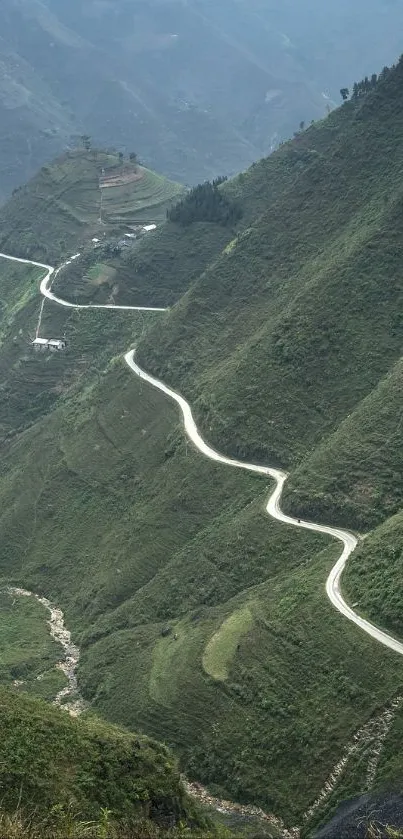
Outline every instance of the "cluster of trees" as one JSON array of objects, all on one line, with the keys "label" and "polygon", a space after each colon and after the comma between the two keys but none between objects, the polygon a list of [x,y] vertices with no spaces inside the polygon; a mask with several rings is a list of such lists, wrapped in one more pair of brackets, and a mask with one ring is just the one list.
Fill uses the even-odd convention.
[{"label": "cluster of trees", "polygon": [[167,211],[167,220],[186,226],[196,222],[211,222],[223,225],[231,225],[240,219],[242,215],[241,207],[236,202],[229,199],[219,188],[222,183],[228,179],[221,177],[212,182],[208,181],[191,189],[187,195],[172,208]]},{"label": "cluster of trees", "polygon": [[[93,150],[96,151],[96,149],[93,149],[92,140],[89,135],[84,134],[80,136],[80,141],[83,148],[87,151]],[[128,156],[130,162],[136,165],[139,163],[138,155],[134,152],[130,152]],[[124,152],[118,152],[118,156],[121,162],[123,162],[125,158]],[[116,154],[116,150],[114,150]]]},{"label": "cluster of trees", "polygon": [[[133,152],[129,152],[131,153],[128,155],[130,162],[135,163],[133,164],[138,164],[138,157],[137,153]],[[125,159],[125,156],[123,152],[118,152],[119,160],[123,163]]]},{"label": "cluster of trees", "polygon": [[340,93],[343,101],[351,100],[356,101],[372,91],[377,85],[381,81],[386,78],[391,71],[386,65],[378,76],[375,72],[371,77],[366,76],[363,80],[354,83],[351,94],[349,88],[341,88]]},{"label": "cluster of trees", "polygon": [[373,74],[370,79],[367,75],[362,81],[354,83],[351,98],[352,100],[356,100],[360,98],[368,93],[377,86],[378,80],[377,74]]}]

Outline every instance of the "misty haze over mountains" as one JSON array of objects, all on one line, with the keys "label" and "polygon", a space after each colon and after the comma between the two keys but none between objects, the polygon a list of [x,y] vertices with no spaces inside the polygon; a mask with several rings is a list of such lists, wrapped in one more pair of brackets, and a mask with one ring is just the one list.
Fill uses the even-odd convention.
[{"label": "misty haze over mountains", "polygon": [[281,140],[291,135],[301,122],[321,118],[334,101],[339,102],[339,89],[395,60],[401,51],[400,35],[403,22],[403,3],[398,0],[343,0],[330,4],[317,0],[95,0],[2,0],[0,46],[0,197],[7,194],[83,131],[92,135],[96,143],[138,152],[147,164],[178,180],[191,183],[220,173],[233,174],[271,150]]}]

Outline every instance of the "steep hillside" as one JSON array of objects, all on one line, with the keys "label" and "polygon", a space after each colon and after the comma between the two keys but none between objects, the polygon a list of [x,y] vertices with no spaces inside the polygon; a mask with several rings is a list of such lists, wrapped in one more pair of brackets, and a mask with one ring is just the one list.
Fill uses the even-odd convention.
[{"label": "steep hillside", "polygon": [[[165,378],[185,389],[198,410],[200,419],[211,440],[229,451],[285,466],[295,464],[367,396],[399,357],[401,344],[400,226],[401,187],[398,175],[403,161],[400,143],[394,141],[403,130],[399,96],[403,64],[360,105],[349,103],[343,108],[352,118],[330,140],[327,150],[316,151],[315,135],[327,131],[321,126],[310,129],[275,155],[284,161],[283,169],[294,166],[294,180],[285,179],[273,202],[268,188],[268,208],[198,280],[159,330],[149,334],[139,353],[144,363]],[[272,175],[282,178],[277,166]]]},{"label": "steep hillside", "polygon": [[[314,519],[361,527],[377,524],[401,506],[400,430],[401,272],[401,191],[399,175],[402,163],[398,139],[403,131],[400,92],[403,70],[401,65],[362,102],[345,105],[337,131],[327,133],[328,144],[318,147],[318,136],[326,137],[327,125],[312,128],[266,163],[266,172],[272,170],[273,188],[267,187],[267,208],[193,285],[160,328],[149,332],[139,349],[141,364],[190,397],[206,436],[220,449],[250,460],[295,467],[286,491],[287,508]],[[399,516],[365,542],[351,561],[346,576],[346,592],[372,620],[399,632]],[[401,664],[395,661],[396,693],[401,679]],[[293,183],[282,174],[294,165]]]},{"label": "steep hillside", "polygon": [[206,0],[151,0],[147,2],[82,0],[3,0],[0,51],[1,80],[0,85],[0,199],[11,193],[12,188],[25,182],[39,166],[71,145],[72,137],[85,133],[93,135],[96,143],[138,152],[146,164],[181,182],[190,183],[223,173],[234,174],[296,131],[300,122],[320,118],[339,101],[339,88],[391,62],[400,49],[399,35],[403,21],[401,4],[374,0],[352,4],[344,0],[325,9],[319,0],[273,0],[269,4],[260,0],[220,0],[219,4]]},{"label": "steep hillside", "polygon": [[[34,297],[33,271],[0,263],[7,309],[0,363],[5,390],[0,495],[0,569],[3,581],[23,585],[60,603],[82,653],[78,680],[87,699],[106,717],[172,744],[189,776],[209,785],[215,793],[258,804],[308,831],[342,798],[374,785],[383,740],[402,690],[403,662],[337,613],[325,597],[325,580],[341,549],[327,537],[271,521],[264,510],[271,487],[269,480],[208,461],[186,444],[175,407],[162,394],[134,376],[122,362],[121,352],[136,343],[141,363],[188,397],[203,433],[218,449],[244,458],[292,469],[285,502],[292,510],[350,526],[396,527],[385,519],[400,506],[399,426],[394,425],[399,392],[401,332],[401,185],[403,114],[401,98],[402,62],[371,93],[343,107],[219,190],[242,204],[243,217],[228,225],[202,220],[186,227],[172,222],[121,257],[102,255],[123,300],[161,304],[178,303],[164,314],[63,309],[46,300],[42,334],[67,337],[65,353],[32,355],[26,338],[35,328],[40,299]],[[386,622],[392,579],[383,596],[369,602],[384,577],[383,568],[360,574],[382,539],[381,529],[363,541],[346,575],[346,590],[377,620]],[[57,276],[57,294],[75,300],[106,300],[85,260]],[[50,241],[59,224],[60,197],[53,218],[37,204],[33,223],[31,196],[24,206],[22,193],[18,213],[20,229],[44,230],[46,252],[57,254],[61,246]],[[68,242],[77,249],[77,229],[86,249],[93,229],[89,222],[71,227]],[[7,232],[9,246],[18,247],[17,216]],[[324,784],[342,762],[329,791]],[[332,490],[331,474],[346,481]],[[367,595],[355,593],[364,577]],[[380,447],[379,428],[387,432]],[[390,625],[397,627],[397,606]]]},{"label": "steep hillside", "polygon": [[[116,328],[109,313],[71,313],[66,324],[71,343],[68,356],[31,361],[57,382],[61,366],[79,367],[81,375],[60,394],[57,407],[3,448],[1,543],[3,578],[46,593],[64,606],[69,626],[82,647],[81,688],[104,715],[150,732],[175,746],[191,774],[242,800],[258,801],[293,820],[312,799],[335,760],[335,750],[395,689],[394,658],[363,637],[352,655],[358,632],[342,624],[323,596],[323,581],[336,555],[336,547],[321,553],[327,539],[289,530],[269,520],[261,511],[268,492],[265,480],[237,474],[206,462],[184,444],[174,410],[158,395],[136,381],[117,359],[105,366],[95,347],[103,345],[103,354],[131,341],[120,313]],[[308,689],[313,682],[317,691],[307,706],[300,704],[301,682]],[[382,677],[376,685],[364,662],[373,661]],[[54,307],[48,304],[47,324],[54,324]],[[136,337],[136,317],[126,327]]]},{"label": "steep hillside", "polygon": [[364,532],[399,510],[401,505],[402,439],[402,417],[401,398],[402,362],[400,358],[369,395],[357,404],[352,412],[339,426],[336,431],[307,456],[293,473],[288,487],[287,506],[297,507],[306,516],[347,523]]},{"label": "steep hillside", "polygon": [[[0,820],[0,834],[17,837],[114,836],[153,836],[166,835],[168,829],[179,825],[196,828],[203,827],[203,819],[184,792],[176,764],[166,748],[154,742],[109,725],[92,716],[73,721],[67,714],[27,697],[16,696],[15,692],[1,688],[0,693],[0,716],[2,729],[0,778],[2,789]],[[209,826],[205,821],[203,835],[209,835]]]}]

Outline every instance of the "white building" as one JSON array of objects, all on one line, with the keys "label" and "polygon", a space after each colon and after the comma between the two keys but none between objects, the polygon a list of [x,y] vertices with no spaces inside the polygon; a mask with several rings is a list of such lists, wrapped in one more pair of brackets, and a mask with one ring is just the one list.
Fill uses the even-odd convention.
[{"label": "white building", "polygon": [[62,350],[66,348],[66,341],[61,339],[52,339],[48,341],[48,346],[51,352],[52,351],[58,351]]},{"label": "white building", "polygon": [[62,350],[66,348],[66,341],[63,339],[46,339],[37,337],[32,343],[33,346],[36,351],[49,351],[54,352]]}]

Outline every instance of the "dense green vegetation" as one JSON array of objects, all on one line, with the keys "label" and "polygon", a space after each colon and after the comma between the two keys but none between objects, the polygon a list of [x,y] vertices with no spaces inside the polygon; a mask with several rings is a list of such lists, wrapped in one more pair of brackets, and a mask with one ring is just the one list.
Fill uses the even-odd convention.
[{"label": "dense green vegetation", "polygon": [[[303,662],[294,657],[301,640],[291,642],[280,617],[288,598],[280,593],[286,569],[304,570],[313,553],[327,542],[323,538],[291,531],[270,522],[262,512],[266,481],[212,465],[187,448],[177,428],[176,412],[161,396],[135,380],[118,359],[110,364],[105,361],[112,345],[126,347],[144,319],[108,313],[63,313],[70,340],[68,353],[47,360],[36,356],[31,361],[39,372],[44,363],[56,383],[62,365],[82,371],[60,395],[52,414],[16,438],[4,452],[2,492],[2,572],[7,578],[44,592],[64,605],[67,623],[82,646],[81,686],[100,711],[112,718],[146,730],[176,746],[193,775],[215,782],[217,790],[289,812],[288,769],[284,764],[283,786],[280,790],[278,757],[295,728],[294,706],[284,706],[283,693],[298,697],[303,667],[308,685],[312,676],[309,663],[318,628],[311,627],[308,646],[302,645]],[[256,616],[252,631],[240,638],[225,686],[207,678],[201,661],[210,637],[246,602]],[[297,764],[307,761],[305,731],[315,728],[318,708],[331,687],[328,672],[317,660],[318,703],[302,712],[300,733],[294,741],[295,787],[299,786]],[[340,695],[334,738],[322,754],[317,777],[331,768],[334,743],[356,724],[348,709],[348,719],[340,714],[345,702],[344,691],[349,682],[341,653],[336,653]],[[380,698],[370,683],[360,697],[367,714]],[[45,322],[53,331],[61,310],[46,303]],[[323,560],[318,560],[318,597],[326,613],[333,614],[322,596]],[[295,811],[309,801],[312,780],[307,777],[307,786],[294,801]],[[382,653],[378,660],[387,686],[389,666]],[[318,607],[306,599],[306,588],[301,588],[309,613]],[[267,798],[267,780],[272,772],[273,792]],[[94,349],[101,333],[103,346],[98,357]],[[273,602],[281,603],[278,621],[274,617]],[[330,635],[324,653],[326,661],[333,644]],[[279,671],[267,673],[267,657]],[[160,633],[168,626],[172,628],[166,642]],[[333,632],[339,633],[339,618],[335,615]],[[272,731],[267,740],[268,714]],[[17,565],[24,545],[24,562]],[[211,728],[212,707],[216,721]],[[277,642],[284,633],[284,645]]]},{"label": "dense green vegetation", "polygon": [[[267,187],[267,208],[237,239],[235,243],[200,277],[159,329],[149,332],[140,348],[140,358],[145,366],[190,396],[206,434],[218,447],[239,456],[285,466],[296,466],[286,490],[286,508],[311,517],[367,529],[398,510],[401,504],[401,365],[399,359],[402,338],[400,274],[403,266],[400,239],[402,194],[399,176],[402,160],[397,139],[403,130],[400,96],[403,68],[402,61],[362,100],[344,105],[338,126],[334,117],[322,126],[311,127],[265,164],[274,181],[273,200]],[[346,593],[375,621],[399,630],[401,603],[399,579],[399,516],[394,527],[387,525],[364,543],[351,562],[346,578]]]},{"label": "dense green vegetation", "polygon": [[180,224],[185,227],[196,222],[210,222],[223,225],[230,225],[236,223],[242,216],[241,206],[230,200],[223,190],[219,189],[220,185],[225,182],[226,178],[218,178],[211,183],[206,182],[195,187],[171,209],[167,211],[167,217],[169,221]]},{"label": "dense green vegetation", "polygon": [[287,508],[291,505],[308,517],[325,519],[347,524],[364,533],[398,511],[401,505],[402,440],[402,410],[401,401],[402,361],[398,360],[374,390],[362,400],[332,435],[326,438],[293,472],[287,492]]},{"label": "dense green vegetation", "polygon": [[[395,143],[386,156],[385,147],[389,148],[388,116],[399,131],[401,114],[389,101],[399,94],[401,67],[355,110],[351,103],[350,121],[331,142],[327,155],[310,148],[310,138],[322,129],[314,126],[290,147],[278,153],[286,170],[294,164],[293,149],[299,149],[293,181],[285,180],[285,188],[247,232],[204,273],[172,313],[164,329],[150,332],[140,356],[153,370],[179,384],[193,401],[199,400],[199,416],[214,442],[232,452],[285,466],[296,463],[338,425],[360,400],[369,394],[399,356],[401,341],[399,313],[401,303],[400,264],[400,181],[391,174],[401,170],[401,146]],[[371,179],[368,168],[377,175]]]},{"label": "dense green vegetation", "polygon": [[[0,748],[0,780],[2,792],[0,830],[6,822],[5,813],[10,815],[10,832],[14,821],[16,829],[9,836],[29,836],[29,830],[17,832],[18,824],[32,823],[40,835],[82,836],[88,835],[109,837],[122,836],[151,836],[158,835],[158,827],[166,833],[177,825],[203,827],[203,819],[184,791],[175,761],[167,749],[148,739],[111,726],[90,715],[74,721],[68,715],[41,702],[0,688],[0,721],[2,733]],[[206,834],[210,829],[205,821]]]},{"label": "dense green vegetation", "polygon": [[388,519],[364,540],[349,566],[345,575],[345,585],[346,591],[352,601],[359,601],[361,611],[375,622],[380,622],[396,636],[403,637],[403,615],[402,611],[403,597],[401,582],[403,547],[403,511]]},{"label": "dense green vegetation", "polygon": [[[325,579],[340,550],[325,537],[285,527],[268,519],[263,509],[271,488],[266,479],[210,463],[186,444],[175,407],[160,393],[133,377],[119,355],[136,343],[142,364],[188,396],[205,436],[221,449],[244,458],[292,469],[285,502],[292,511],[374,532],[361,544],[346,574],[346,593],[377,621],[400,631],[399,600],[401,473],[401,244],[403,136],[402,62],[362,98],[348,102],[325,122],[313,126],[246,173],[220,187],[220,194],[242,205],[243,215],[233,230],[213,220],[184,226],[171,221],[124,255],[108,257],[104,250],[59,276],[56,289],[72,299],[104,301],[117,286],[118,301],[177,305],[159,315],[63,310],[47,301],[43,328],[47,335],[67,335],[68,349],[56,357],[31,355],[24,337],[34,325],[39,302],[29,292],[34,274],[19,268],[22,299],[10,308],[0,352],[0,372],[8,398],[0,416],[4,428],[0,485],[0,574],[4,582],[20,583],[59,602],[82,652],[78,682],[95,709],[109,719],[163,740],[175,749],[185,770],[220,794],[259,804],[296,825],[319,793],[355,732],[403,688],[403,663],[338,615],[324,596]],[[332,797],[361,791],[366,777],[367,754],[357,754]],[[47,243],[59,227],[60,203],[52,216],[37,214]],[[33,199],[29,198],[20,223],[29,230]],[[11,293],[10,268],[2,265],[6,300]],[[88,224],[84,244],[90,250]]]}]

